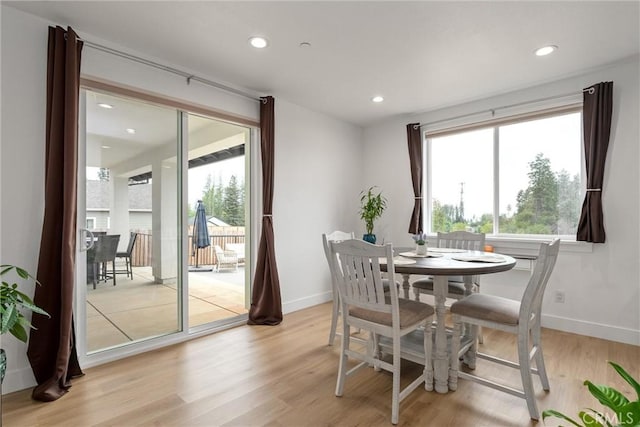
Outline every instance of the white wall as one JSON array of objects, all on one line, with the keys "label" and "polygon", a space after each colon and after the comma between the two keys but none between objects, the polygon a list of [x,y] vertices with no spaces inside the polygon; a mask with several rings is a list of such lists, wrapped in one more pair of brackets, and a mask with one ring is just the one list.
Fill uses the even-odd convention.
[{"label": "white wall", "polygon": [[[281,277],[282,297],[285,311],[296,310],[330,298],[329,276],[321,247],[320,233],[336,229],[351,229],[355,226],[350,220],[358,206],[353,203],[359,191],[361,129],[286,102],[274,93],[276,100],[276,149],[274,219],[276,249]],[[1,203],[0,226],[0,261],[15,264],[36,272],[43,211],[47,33],[50,23],[3,5],[0,9],[2,58],[0,176]],[[183,78],[84,47],[81,73],[257,120],[259,119],[259,102],[226,93],[198,83],[187,86]],[[3,386],[4,393],[29,387],[35,384],[26,356],[26,346],[9,336],[3,336],[2,347],[7,351],[8,369]],[[89,40],[121,50],[127,49],[90,36],[90,29],[73,28]],[[32,295],[33,289],[23,289]],[[215,76],[202,76],[215,80]]]},{"label": "white wall", "polygon": [[283,303],[285,313],[330,300],[331,296],[330,278],[321,241],[321,234],[337,230],[353,231],[356,226],[361,177],[361,129],[310,111],[280,99],[276,100],[275,157],[275,189],[273,210],[274,216],[275,243]]},{"label": "white wall", "polygon": [[[47,27],[43,23],[26,18],[3,5],[1,9],[1,92],[0,189],[1,202],[0,209],[0,262],[19,265],[32,272],[36,272],[42,222],[44,190],[44,162],[46,67]],[[26,387],[34,383],[33,377],[26,359],[26,345],[9,335],[3,335],[1,344],[7,353],[8,367],[3,387],[4,392]],[[33,295],[33,286],[23,289],[27,294]]]},{"label": "white wall", "polygon": [[[376,183],[382,187],[389,200],[389,208],[379,224],[379,231],[397,245],[409,245],[408,224],[413,203],[413,196],[410,177],[405,125],[414,122],[426,123],[507,105],[575,92],[601,81],[614,81],[614,113],[603,188],[604,213],[607,243],[586,246],[587,252],[577,252],[564,245],[547,289],[543,310],[543,324],[549,327],[612,340],[640,344],[640,237],[639,228],[640,222],[639,131],[639,75],[638,56],[616,64],[578,76],[495,97],[424,114],[401,117],[367,128],[364,133],[364,164],[378,166],[364,169],[364,183]],[[520,272],[513,272],[500,276],[482,278],[483,290],[518,299],[528,276]],[[566,294],[565,304],[554,303],[551,297],[555,291],[562,289]]]}]

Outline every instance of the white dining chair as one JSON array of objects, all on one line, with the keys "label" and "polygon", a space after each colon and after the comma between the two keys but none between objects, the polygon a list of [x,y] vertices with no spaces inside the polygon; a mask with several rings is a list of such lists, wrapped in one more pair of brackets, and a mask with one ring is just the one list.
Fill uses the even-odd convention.
[{"label": "white dining chair", "polygon": [[[385,293],[380,265],[385,262],[391,278],[395,272],[392,245],[377,246],[360,240],[349,240],[340,242],[329,242],[331,270],[338,290],[343,320],[342,343],[335,396],[343,396],[346,378],[371,364],[376,370],[383,369],[393,373],[391,422],[398,424],[400,402],[414,390],[424,383],[426,390],[433,390],[433,371],[431,359],[432,343],[430,326],[434,315],[433,307],[424,303],[398,298],[398,288],[391,285]],[[424,347],[424,369],[421,375],[400,391],[401,357],[400,338],[422,327]],[[351,337],[349,331],[352,326],[371,331],[372,335],[373,351],[355,351],[350,348]],[[378,334],[392,339],[393,359],[390,364],[382,359],[382,353],[378,346]],[[346,366],[350,357],[362,362],[350,369]]]},{"label": "white dining chair", "polygon": [[[560,243],[559,238],[550,243],[541,244],[535,268],[520,302],[496,296],[475,293],[452,304],[451,309],[454,325],[450,358],[450,389],[455,390],[458,378],[468,379],[489,387],[508,393],[526,400],[530,416],[534,421],[539,418],[533,387],[532,373],[539,376],[543,389],[548,391],[550,387],[546,372],[543,355],[540,329],[542,301],[545,289],[557,259]],[[459,371],[460,341],[463,323],[471,325],[471,342],[465,359],[468,366],[474,370],[476,362],[476,357],[521,370],[522,390],[520,390],[468,373]],[[517,334],[518,363],[477,352],[477,326],[486,327]],[[535,363],[535,369],[530,365],[533,359]]]},{"label": "white dining chair", "polygon": [[[455,231],[448,233],[437,232],[436,248],[441,248],[484,251],[485,243],[485,233],[475,233],[464,231]],[[449,279],[448,286],[447,298],[459,300],[472,291],[477,291],[479,288],[479,276],[473,276],[470,281],[471,289],[467,286],[462,278]],[[431,277],[417,280],[412,283],[415,301],[419,301],[421,294],[433,295],[433,289],[434,283]]]},{"label": "white dining chair", "polygon": [[[332,277],[332,292],[333,296],[332,311],[332,315],[328,345],[332,346],[334,344],[336,336],[341,336],[340,332],[337,332],[338,321],[340,317],[340,312],[339,295]],[[341,241],[355,239],[355,233],[353,232],[335,231],[331,233],[323,234],[323,246],[328,263],[330,264],[330,251],[328,243],[330,241]],[[390,279],[383,279],[383,285],[386,293],[388,291]],[[352,336],[352,340],[365,344],[367,343],[366,339]],[[400,283],[396,281],[396,286],[400,288]]]},{"label": "white dining chair", "polygon": [[[332,279],[332,290],[333,298],[331,323],[329,337],[329,346],[333,345],[335,340],[336,335],[341,336],[337,331],[337,326],[340,313],[339,295],[333,276]],[[339,241],[350,240],[355,238],[354,232],[337,231],[330,233],[323,234],[323,246],[325,254],[329,267],[331,268],[329,241]]]},{"label": "white dining chair", "polygon": [[[437,232],[436,248],[483,251],[485,244],[485,234],[462,231],[447,232]],[[452,277],[448,279],[447,298],[452,299],[459,300],[473,292],[479,292],[480,282],[480,276],[475,276],[467,277]],[[420,294],[434,295],[434,283],[433,278],[427,277],[413,282],[412,285],[415,300],[420,301]],[[478,335],[481,344],[484,340],[483,335],[480,330]]]}]

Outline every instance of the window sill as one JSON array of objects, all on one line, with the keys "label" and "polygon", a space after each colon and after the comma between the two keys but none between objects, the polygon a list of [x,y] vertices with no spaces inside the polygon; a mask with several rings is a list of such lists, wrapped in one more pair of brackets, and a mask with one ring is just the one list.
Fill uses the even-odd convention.
[{"label": "window sill", "polygon": [[[516,257],[520,256],[527,258],[538,255],[540,244],[545,242],[549,242],[552,238],[551,236],[540,237],[534,236],[524,236],[520,237],[504,236],[488,236],[486,238],[486,243],[493,246],[495,252],[502,253]],[[593,243],[588,242],[576,241],[574,236],[560,236],[561,240],[560,251],[565,252],[591,253],[593,250]]]}]

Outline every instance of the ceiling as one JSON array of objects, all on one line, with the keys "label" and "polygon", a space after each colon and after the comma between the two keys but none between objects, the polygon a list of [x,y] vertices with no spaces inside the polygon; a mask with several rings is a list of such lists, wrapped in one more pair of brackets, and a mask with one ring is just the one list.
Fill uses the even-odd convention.
[{"label": "ceiling", "polygon": [[[262,94],[269,94],[364,127],[389,116],[422,112],[507,92],[577,74],[640,53],[640,2],[543,1],[481,2],[434,1],[342,2],[333,1],[183,2],[29,1],[4,3],[62,25],[70,25],[84,38],[98,37],[175,66],[190,70],[201,76]],[[250,47],[247,41],[253,34],[268,37],[270,45],[261,51]],[[546,57],[536,57],[532,51],[547,44],[558,45],[558,51]],[[371,102],[373,95],[381,95],[386,99],[378,105]],[[300,47],[306,41],[310,46]]]}]

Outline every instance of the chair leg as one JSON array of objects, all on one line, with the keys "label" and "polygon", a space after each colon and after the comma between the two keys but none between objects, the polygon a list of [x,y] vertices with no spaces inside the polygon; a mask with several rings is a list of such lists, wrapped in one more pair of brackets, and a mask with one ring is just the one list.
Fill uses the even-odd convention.
[{"label": "chair leg", "polygon": [[470,333],[472,342],[470,347],[468,351],[463,355],[463,361],[471,370],[475,369],[476,365],[476,359],[478,348],[478,333],[479,325],[469,325],[466,327],[470,328]]},{"label": "chair leg", "polygon": [[426,323],[424,329],[424,349],[426,358],[425,359],[425,367],[424,371],[425,379],[425,390],[429,391],[433,391],[433,369],[432,354],[433,348],[431,318]]},{"label": "chair leg", "polygon": [[341,348],[341,352],[339,364],[339,368],[338,377],[335,394],[337,396],[341,396],[343,395],[345,379],[346,379],[347,365],[347,350],[349,350],[350,341],[349,326],[343,316],[343,330]]},{"label": "chair leg", "polygon": [[116,286],[116,281],[115,264],[115,260],[112,260],[112,270],[113,282],[113,286]]},{"label": "chair leg", "polygon": [[416,301],[420,301],[420,290],[417,288],[413,288],[414,296],[414,300]]},{"label": "chair leg", "polygon": [[528,333],[520,333],[518,337],[518,353],[520,370],[524,393],[531,419],[538,420],[539,418],[537,406],[535,398],[531,374],[531,369],[529,355],[529,342]]},{"label": "chair leg", "polygon": [[[379,339],[378,335],[373,332],[370,332],[370,340],[372,348],[372,352],[371,354],[373,358],[378,360],[382,359],[382,352],[379,343]],[[376,363],[374,363],[374,371],[378,372],[381,371],[380,365]]]},{"label": "chair leg", "polygon": [[457,384],[459,364],[459,359],[458,355],[460,346],[460,341],[462,333],[462,322],[459,316],[455,315],[453,317],[454,325],[451,340],[449,376],[449,389],[453,391],[457,390]]},{"label": "chair leg", "polygon": [[539,325],[536,325],[532,331],[532,339],[533,345],[536,349],[535,358],[535,362],[536,366],[542,386],[544,391],[549,391],[550,389],[549,381],[547,375],[544,360],[542,344],[541,342],[540,329]]},{"label": "chair leg", "polygon": [[399,402],[400,386],[401,350],[400,341],[399,337],[394,337],[393,344],[393,374],[392,397],[392,410],[391,421],[394,425],[398,423],[399,415]]},{"label": "chair leg", "polygon": [[97,265],[96,263],[92,263],[92,270],[93,274],[92,281],[94,291],[96,289],[97,277],[98,272]]},{"label": "chair leg", "polygon": [[332,311],[331,327],[330,328],[329,342],[328,345],[331,346],[334,344],[335,337],[336,335],[337,321],[339,314],[339,302],[335,299],[337,299],[337,294],[338,293],[334,292]]}]

